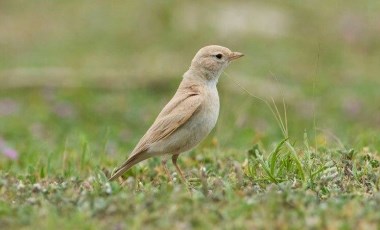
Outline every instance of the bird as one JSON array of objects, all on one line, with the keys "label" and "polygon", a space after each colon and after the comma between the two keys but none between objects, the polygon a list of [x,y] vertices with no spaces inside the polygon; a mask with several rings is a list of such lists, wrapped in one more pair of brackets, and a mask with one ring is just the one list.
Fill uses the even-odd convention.
[{"label": "bird", "polygon": [[[183,74],[183,78],[176,92],[173,97],[166,105],[159,114],[151,126],[137,144],[125,162],[113,172],[109,180],[113,181],[128,171],[131,167],[148,158],[167,155],[171,156],[172,162],[181,178],[183,182],[187,181],[177,163],[178,156],[182,153],[191,150],[204,140],[215,126],[219,115],[220,104],[217,85],[220,75],[230,62],[243,56],[241,52],[234,52],[225,47],[217,45],[210,45],[202,48],[198,51],[192,60],[189,69]],[[166,158],[161,161],[170,179],[170,175],[166,167]]]}]

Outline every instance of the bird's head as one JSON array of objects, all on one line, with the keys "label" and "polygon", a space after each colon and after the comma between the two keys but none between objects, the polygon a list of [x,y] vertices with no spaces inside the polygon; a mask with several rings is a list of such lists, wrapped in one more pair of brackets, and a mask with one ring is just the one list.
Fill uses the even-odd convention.
[{"label": "bird's head", "polygon": [[200,49],[195,56],[192,61],[190,69],[203,72],[208,80],[213,80],[218,78],[224,69],[228,66],[231,61],[239,58],[245,55],[241,53],[237,52],[233,52],[228,48],[216,45],[210,45]]}]

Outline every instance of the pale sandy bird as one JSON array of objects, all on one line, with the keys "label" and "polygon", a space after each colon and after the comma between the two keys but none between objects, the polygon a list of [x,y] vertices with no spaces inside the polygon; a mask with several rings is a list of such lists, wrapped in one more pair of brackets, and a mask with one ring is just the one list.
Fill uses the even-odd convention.
[{"label": "pale sandy bird", "polygon": [[[110,180],[116,179],[136,164],[148,158],[167,154],[172,155],[172,161],[178,172],[184,181],[186,180],[177,164],[177,159],[180,153],[190,150],[202,141],[210,132],[214,127],[217,121],[220,106],[217,88],[218,79],[222,72],[229,64],[233,60],[242,57],[243,53],[233,52],[227,48],[215,45],[211,45],[202,48],[197,52],[191,63],[189,70],[183,75],[183,79],[173,97],[160,113],[152,125],[138,143],[127,160],[115,171]],[[163,164],[166,171],[166,159]]]}]

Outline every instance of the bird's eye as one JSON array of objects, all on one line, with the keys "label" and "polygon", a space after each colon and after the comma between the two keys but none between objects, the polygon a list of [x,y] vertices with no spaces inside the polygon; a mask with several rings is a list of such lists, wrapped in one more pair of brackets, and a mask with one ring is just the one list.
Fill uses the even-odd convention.
[{"label": "bird's eye", "polygon": [[220,59],[224,56],[221,54],[216,54],[215,57],[219,59]]}]

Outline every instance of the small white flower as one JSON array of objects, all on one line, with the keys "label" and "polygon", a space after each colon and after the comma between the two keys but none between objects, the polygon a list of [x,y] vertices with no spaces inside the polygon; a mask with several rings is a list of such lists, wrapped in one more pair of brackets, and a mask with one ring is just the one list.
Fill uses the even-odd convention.
[{"label": "small white flower", "polygon": [[20,190],[25,188],[25,186],[22,181],[18,181],[20,182],[18,183],[16,188],[18,189],[16,190]]},{"label": "small white flower", "polygon": [[35,192],[41,191],[42,190],[42,186],[38,183],[34,183],[36,184],[33,184],[33,189],[31,189]]}]

